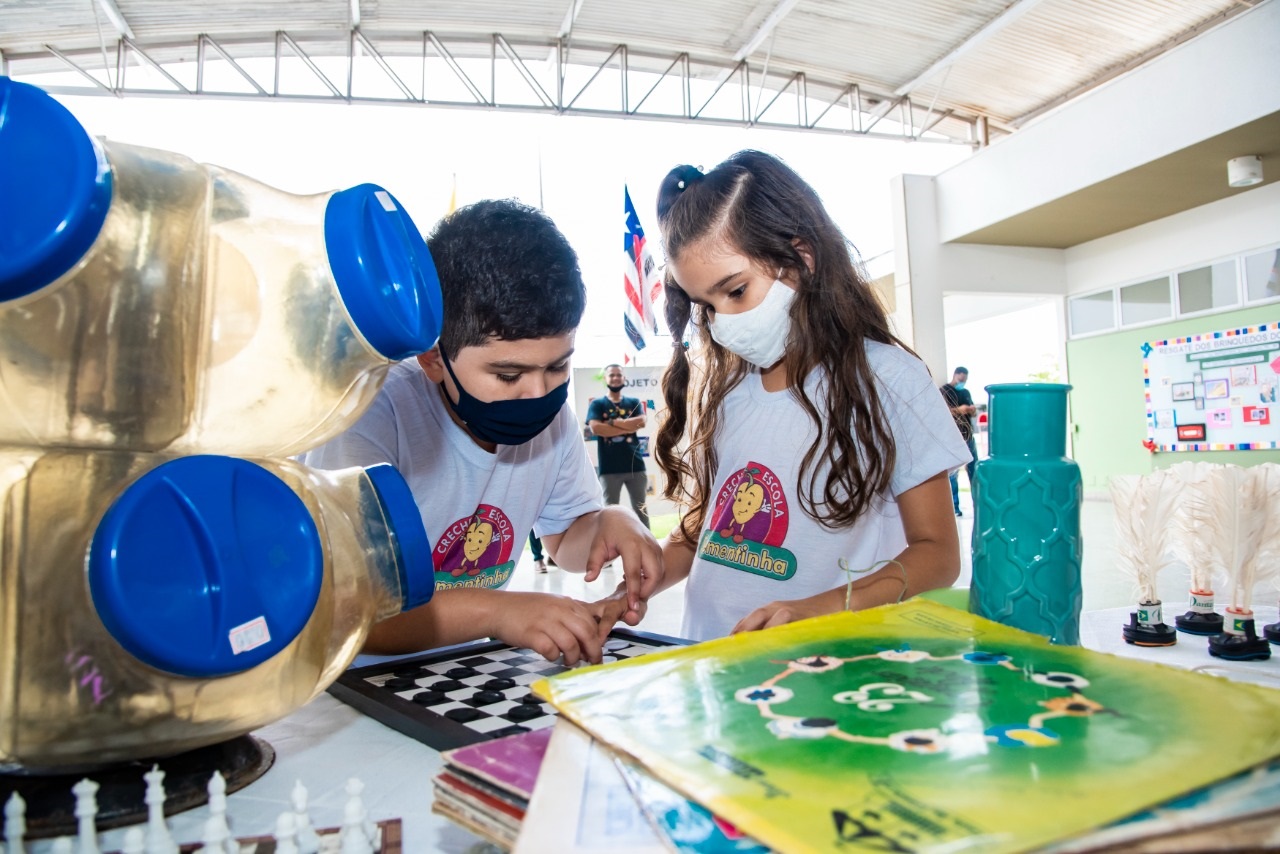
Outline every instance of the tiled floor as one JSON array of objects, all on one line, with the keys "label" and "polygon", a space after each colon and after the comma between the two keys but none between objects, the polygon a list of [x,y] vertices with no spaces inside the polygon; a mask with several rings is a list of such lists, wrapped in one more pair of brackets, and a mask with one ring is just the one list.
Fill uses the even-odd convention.
[{"label": "tiled floor", "polygon": [[[1081,523],[1083,546],[1083,607],[1086,611],[1134,605],[1131,580],[1116,568],[1113,507],[1109,499],[1086,499],[1082,506]],[[512,589],[551,592],[587,599],[599,598],[615,588],[621,577],[620,567],[616,565],[602,572],[601,579],[591,585],[584,584],[580,576],[552,567],[547,575],[536,575],[527,549],[512,583]],[[641,629],[662,634],[678,635],[683,613],[683,590],[681,585],[654,598]],[[1186,603],[1188,583],[1187,573],[1175,566],[1168,569],[1158,578],[1158,585],[1162,600],[1167,603]],[[956,519],[962,544],[968,544],[971,538],[973,513],[968,491],[961,491],[963,516]],[[968,586],[971,573],[970,555],[967,548],[962,548],[962,570],[957,586]]]}]

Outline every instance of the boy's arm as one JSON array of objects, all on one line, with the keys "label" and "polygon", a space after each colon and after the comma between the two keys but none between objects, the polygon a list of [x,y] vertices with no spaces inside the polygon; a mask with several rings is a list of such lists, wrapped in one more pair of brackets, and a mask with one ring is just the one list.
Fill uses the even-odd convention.
[{"label": "boy's arm", "polygon": [[[853,576],[849,605],[851,611],[899,601],[928,590],[950,586],[960,574],[960,548],[950,500],[950,490],[947,472],[943,472],[896,496],[908,546],[890,563],[872,573]],[[750,613],[735,625],[733,632],[767,628],[801,619],[844,610],[848,586],[841,586],[804,599],[772,602]]]},{"label": "boy's arm", "polygon": [[567,597],[540,593],[512,592],[479,588],[442,589],[425,605],[375,624],[366,640],[363,653],[383,655],[409,653],[493,636],[512,646],[532,649],[552,661],[563,654],[566,665],[582,660],[601,661],[601,643],[597,635],[597,616],[592,607]]},{"label": "boy's arm", "polygon": [[638,620],[640,604],[649,598],[663,578],[663,553],[652,534],[629,510],[615,505],[578,516],[563,533],[543,536],[542,541],[558,566],[574,571],[586,571],[585,580],[589,582],[596,579],[605,563],[618,558],[622,560],[627,596],[628,612],[635,612]]}]

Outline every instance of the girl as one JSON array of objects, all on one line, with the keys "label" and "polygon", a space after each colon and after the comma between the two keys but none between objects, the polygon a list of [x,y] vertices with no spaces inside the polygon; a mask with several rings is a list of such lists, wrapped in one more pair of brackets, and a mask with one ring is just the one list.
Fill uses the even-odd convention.
[{"label": "girl", "polygon": [[886,313],[851,259],[850,246],[809,185],[776,157],[744,150],[705,174],[691,165],[670,171],[659,190],[658,213],[668,261],[665,285],[667,322],[676,337],[691,326],[700,358],[694,371],[686,341],[677,343],[663,383],[669,414],[656,436],[655,455],[666,477],[664,494],[687,510],[664,546],[665,588],[688,577],[683,636],[700,640],[842,610],[879,605],[953,583],[959,573],[959,547],[947,475],[971,458],[925,365],[891,333]]}]

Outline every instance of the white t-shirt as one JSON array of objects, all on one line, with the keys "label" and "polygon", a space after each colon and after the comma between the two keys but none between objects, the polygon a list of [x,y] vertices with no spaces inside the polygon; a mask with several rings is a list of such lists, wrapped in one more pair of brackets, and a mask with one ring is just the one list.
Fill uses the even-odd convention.
[{"label": "white t-shirt", "polygon": [[450,417],[438,386],[431,383],[415,359],[393,366],[372,405],[349,430],[300,457],[305,465],[326,470],[388,462],[407,480],[431,542],[437,589],[462,586],[500,588],[508,583],[532,528],[538,536],[563,533],[578,516],[603,508],[600,487],[590,463],[576,419],[566,404],[543,432],[523,445],[499,445],[492,455],[479,446]]},{"label": "white t-shirt", "polygon": [[[726,635],[739,620],[758,607],[776,600],[805,598],[844,584],[847,578],[839,563],[842,558],[855,573],[900,553],[907,546],[895,497],[942,472],[955,470],[971,458],[946,405],[922,362],[898,347],[868,341],[866,350],[884,412],[896,444],[896,459],[889,492],[850,527],[836,530],[821,526],[802,510],[799,499],[800,463],[818,431],[789,391],[765,392],[759,373],[754,371],[725,396],[716,441],[719,461],[713,484],[715,489],[686,588],[682,635],[700,641]],[[806,391],[821,413],[824,409],[826,371],[816,368],[805,381]],[[818,470],[818,499],[828,470]]]}]

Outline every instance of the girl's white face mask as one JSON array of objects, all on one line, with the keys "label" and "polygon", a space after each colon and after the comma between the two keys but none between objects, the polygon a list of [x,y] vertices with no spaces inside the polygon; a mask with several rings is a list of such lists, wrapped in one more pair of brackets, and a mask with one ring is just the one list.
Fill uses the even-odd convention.
[{"label": "girl's white face mask", "polygon": [[763,371],[776,364],[783,358],[790,327],[789,309],[796,292],[776,278],[762,301],[751,309],[735,314],[716,313],[711,319],[710,330],[713,340]]}]

